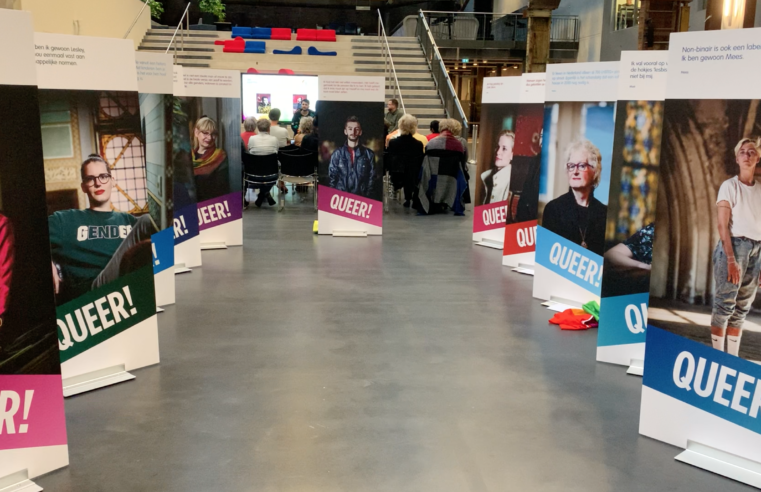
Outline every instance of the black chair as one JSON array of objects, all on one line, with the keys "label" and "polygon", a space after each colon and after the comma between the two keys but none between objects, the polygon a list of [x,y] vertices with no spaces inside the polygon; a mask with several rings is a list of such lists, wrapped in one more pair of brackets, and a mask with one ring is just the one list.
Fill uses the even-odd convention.
[{"label": "black chair", "polygon": [[280,162],[280,172],[281,180],[292,184],[312,186],[314,194],[314,207],[317,211],[317,196],[316,192],[317,174],[317,154],[302,148],[294,146],[281,148],[278,154],[278,158]]},{"label": "black chair", "polygon": [[279,178],[279,164],[277,154],[263,155],[253,155],[247,152],[243,152],[242,156],[244,189],[243,188],[244,197],[247,189],[260,188],[269,184],[270,188],[278,182]]}]

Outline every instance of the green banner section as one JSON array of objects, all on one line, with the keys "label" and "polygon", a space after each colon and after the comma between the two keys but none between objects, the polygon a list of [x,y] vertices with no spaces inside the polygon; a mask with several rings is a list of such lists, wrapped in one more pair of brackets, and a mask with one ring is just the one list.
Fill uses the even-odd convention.
[{"label": "green banner section", "polygon": [[120,278],[109,284],[87,293],[57,308],[57,317],[60,358],[62,363],[76,356],[147,319],[156,314],[154,278],[151,266],[147,266]]}]

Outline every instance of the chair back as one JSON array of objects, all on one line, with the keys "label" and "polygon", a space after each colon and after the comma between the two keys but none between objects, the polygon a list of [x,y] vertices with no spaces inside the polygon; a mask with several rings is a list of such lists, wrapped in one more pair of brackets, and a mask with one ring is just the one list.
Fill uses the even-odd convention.
[{"label": "chair back", "polygon": [[253,155],[245,151],[242,155],[242,161],[245,174],[249,177],[257,178],[258,177],[264,177],[277,176],[279,172],[278,158],[277,154],[263,155]]},{"label": "chair back", "polygon": [[301,177],[307,177],[315,174],[317,165],[317,154],[296,146],[295,150],[290,150],[281,149],[278,155],[281,167],[280,168],[281,172],[284,176]]}]

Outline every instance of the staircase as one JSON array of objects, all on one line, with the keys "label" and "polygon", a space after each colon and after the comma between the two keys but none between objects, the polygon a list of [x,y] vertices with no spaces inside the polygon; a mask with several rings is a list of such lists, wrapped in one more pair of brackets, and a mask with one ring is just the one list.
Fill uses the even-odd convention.
[{"label": "staircase", "polygon": [[[254,67],[261,73],[277,73],[280,68],[291,68],[296,74],[315,75],[384,75],[384,62],[377,36],[337,36],[337,42],[311,42],[266,40],[266,54],[222,53],[222,46],[213,45],[216,39],[230,39],[230,32],[204,31],[191,31],[185,36],[184,51],[180,52],[178,43],[177,63],[184,66],[245,71]],[[388,40],[395,66],[406,111],[419,119],[420,134],[428,134],[431,120],[447,118],[444,107],[417,39],[412,37],[393,37]],[[158,28],[148,30],[138,50],[143,51],[165,52],[175,30]],[[310,45],[321,51],[337,51],[336,57],[309,56],[305,53]],[[288,50],[297,45],[302,46],[304,55],[274,55],[273,49]],[[393,86],[387,86],[387,98],[393,98]]]}]

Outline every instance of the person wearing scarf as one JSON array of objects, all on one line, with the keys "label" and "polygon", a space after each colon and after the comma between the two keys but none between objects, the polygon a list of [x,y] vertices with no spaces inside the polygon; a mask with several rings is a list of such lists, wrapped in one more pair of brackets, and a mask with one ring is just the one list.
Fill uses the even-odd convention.
[{"label": "person wearing scarf", "polygon": [[216,138],[218,134],[216,121],[204,116],[196,122],[194,132],[194,142],[192,154],[193,160],[193,167],[196,189],[197,201],[201,202],[224,195],[230,192],[229,177],[229,164],[226,152],[216,146]]}]

